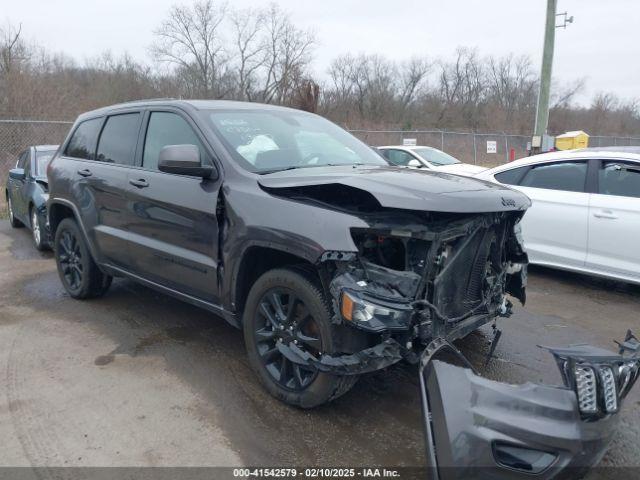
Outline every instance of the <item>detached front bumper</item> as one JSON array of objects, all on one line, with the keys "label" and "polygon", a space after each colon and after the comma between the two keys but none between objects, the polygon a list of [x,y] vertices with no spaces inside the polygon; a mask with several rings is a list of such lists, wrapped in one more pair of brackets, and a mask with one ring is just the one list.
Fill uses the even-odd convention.
[{"label": "detached front bumper", "polygon": [[[637,379],[640,366],[640,344],[629,332],[620,353],[616,354],[589,346],[570,347],[565,349],[550,349],[561,368],[565,386],[552,386],[533,384],[509,385],[480,377],[457,349],[443,339],[434,340],[426,349],[421,360],[420,375],[429,472],[432,479],[490,478],[495,479],[514,479],[535,477],[542,479],[580,478],[603,457],[617,425],[620,404]],[[585,382],[578,372],[586,368],[595,372],[612,370],[613,378],[597,373]]]}]

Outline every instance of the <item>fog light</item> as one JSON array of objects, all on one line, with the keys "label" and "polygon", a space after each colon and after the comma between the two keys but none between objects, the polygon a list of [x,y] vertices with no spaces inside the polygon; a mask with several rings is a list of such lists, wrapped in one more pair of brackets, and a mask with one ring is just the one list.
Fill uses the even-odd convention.
[{"label": "fog light", "polygon": [[616,387],[615,378],[612,369],[609,367],[602,367],[599,372],[603,387],[605,409],[607,413],[613,413],[617,411],[618,407]]},{"label": "fog light", "polygon": [[597,407],[596,380],[594,370],[590,367],[582,365],[576,365],[575,368],[576,390],[579,406],[579,410],[583,413],[591,414],[597,412]]},{"label": "fog light", "polygon": [[535,475],[543,472],[549,468],[557,459],[557,455],[550,453],[529,448],[501,443],[496,442],[493,446],[493,452],[495,460],[499,465],[526,473]]}]

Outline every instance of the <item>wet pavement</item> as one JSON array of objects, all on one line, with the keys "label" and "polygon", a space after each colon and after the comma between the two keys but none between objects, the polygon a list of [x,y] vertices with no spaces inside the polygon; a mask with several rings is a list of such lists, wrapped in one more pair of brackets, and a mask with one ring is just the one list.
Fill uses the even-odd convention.
[{"label": "wet pavement", "polygon": [[[241,333],[214,315],[125,280],[116,280],[105,298],[78,302],[68,297],[59,282],[52,255],[34,250],[27,229],[12,230],[7,221],[0,221],[0,386],[0,439],[0,465],[99,466],[287,465],[418,466],[425,462],[416,367],[401,365],[361,378],[351,392],[330,404],[308,412],[285,406],[264,392],[248,365]],[[613,349],[612,339],[621,339],[629,327],[640,332],[640,287],[540,268],[531,268],[526,308],[516,307],[514,316],[499,323],[504,335],[488,368],[482,367],[491,331],[487,327],[458,342],[459,349],[488,377],[513,383],[532,382],[561,383],[553,358],[537,346],[587,342]],[[640,389],[637,385],[623,406],[621,427],[604,461],[603,465],[640,465]]]}]

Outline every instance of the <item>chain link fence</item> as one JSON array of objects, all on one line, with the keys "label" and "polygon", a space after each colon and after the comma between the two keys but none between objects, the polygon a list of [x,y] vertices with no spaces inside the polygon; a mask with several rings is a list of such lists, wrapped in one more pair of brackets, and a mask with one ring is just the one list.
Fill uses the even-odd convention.
[{"label": "chain link fence", "polygon": [[[474,164],[490,168],[508,162],[511,158],[516,159],[528,156],[527,146],[532,136],[501,133],[482,133],[458,132],[439,130],[415,130],[411,131],[391,130],[348,130],[354,135],[369,145],[373,146],[394,145],[402,145],[405,139],[415,139],[417,145],[431,146],[439,149],[457,158],[462,162]],[[640,145],[640,137],[590,136],[589,143],[590,147],[627,146]]]},{"label": "chain link fence", "polygon": [[[496,166],[509,161],[511,157],[520,158],[527,155],[527,144],[530,140],[531,136],[500,133],[474,133],[437,130],[415,130],[411,131],[391,130],[350,130],[350,132],[371,146],[394,145],[402,145],[405,139],[414,139],[418,145],[432,146],[448,153],[464,162],[489,167]],[[0,182],[3,187],[6,183],[7,172],[14,166],[20,152],[32,145],[51,144],[58,144],[63,141],[73,122],[66,121],[12,120],[0,120]],[[640,137],[590,136],[589,145],[594,147],[607,146],[621,146],[640,145]],[[0,194],[0,213],[4,210],[5,196]]]},{"label": "chain link fence", "polygon": [[2,187],[2,193],[0,197],[0,217],[6,210],[6,198],[4,192],[8,171],[15,166],[19,154],[31,145],[58,144],[63,141],[73,122],[61,121],[4,120],[0,120],[0,183]]}]

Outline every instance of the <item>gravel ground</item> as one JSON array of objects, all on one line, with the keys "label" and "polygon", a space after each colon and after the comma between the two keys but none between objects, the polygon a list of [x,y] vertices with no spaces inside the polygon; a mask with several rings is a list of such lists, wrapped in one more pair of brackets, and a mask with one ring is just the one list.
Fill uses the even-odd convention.
[{"label": "gravel ground", "polygon": [[[361,378],[350,393],[328,405],[307,412],[281,405],[262,390],[248,365],[240,332],[211,314],[127,281],[117,279],[104,299],[78,302],[68,298],[59,282],[52,255],[34,250],[27,229],[12,230],[6,220],[0,222],[0,436],[0,466],[117,466],[362,465],[420,466],[425,462],[417,377],[413,366],[399,366]],[[518,307],[512,318],[500,321],[503,335],[495,358],[486,369],[481,367],[488,345],[489,329],[479,330],[457,345],[490,378],[516,383],[528,380],[559,384],[560,378],[551,356],[535,346],[586,342],[613,349],[612,338],[620,339],[630,327],[640,332],[640,287],[539,268],[531,268],[527,307]],[[624,404],[621,428],[602,464],[610,466],[640,466],[640,388],[636,387]]]}]

